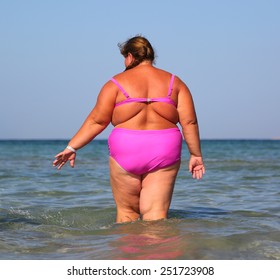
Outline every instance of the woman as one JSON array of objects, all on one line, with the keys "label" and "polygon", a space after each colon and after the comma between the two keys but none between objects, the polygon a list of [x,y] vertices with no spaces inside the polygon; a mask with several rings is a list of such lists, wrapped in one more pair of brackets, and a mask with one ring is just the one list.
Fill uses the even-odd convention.
[{"label": "woman", "polygon": [[66,149],[57,155],[53,165],[60,169],[68,160],[73,168],[77,151],[90,142],[112,122],[114,128],[108,140],[110,156],[110,179],[117,210],[116,220],[118,223],[134,221],[142,217],[143,220],[154,220],[167,218],[175,181],[180,166],[182,135],[176,124],[181,125],[184,138],[186,142],[190,153],[189,170],[194,178],[201,179],[205,171],[201,151],[197,119],[191,93],[185,84],[177,77],[163,70],[153,67],[155,56],[152,46],[146,38],[137,36],[130,39],[123,44],[119,45],[121,53],[125,59],[126,71],[117,75],[105,84],[100,92],[95,106],[76,135],[70,141]]}]

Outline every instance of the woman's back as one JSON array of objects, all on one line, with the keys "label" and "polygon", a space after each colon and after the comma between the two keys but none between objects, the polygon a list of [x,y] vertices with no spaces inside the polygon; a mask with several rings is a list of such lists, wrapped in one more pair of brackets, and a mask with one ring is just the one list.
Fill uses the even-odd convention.
[{"label": "woman's back", "polygon": [[176,108],[178,91],[174,84],[174,77],[168,72],[155,68],[149,63],[143,63],[136,67],[115,76],[114,81],[118,88],[118,92],[116,100],[116,106],[113,113],[112,122],[114,126],[126,128],[141,129],[161,129],[175,127],[178,120],[178,113]]}]

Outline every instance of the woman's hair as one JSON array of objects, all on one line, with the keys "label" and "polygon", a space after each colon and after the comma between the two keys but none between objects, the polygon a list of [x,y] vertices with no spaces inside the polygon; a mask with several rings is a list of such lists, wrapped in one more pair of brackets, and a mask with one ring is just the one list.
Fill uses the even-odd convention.
[{"label": "woman's hair", "polygon": [[155,59],[155,54],[153,48],[150,43],[145,37],[140,36],[136,36],[127,40],[126,42],[118,44],[121,53],[125,58],[130,52],[131,54],[135,59],[126,69],[126,70],[130,69],[138,65],[144,61],[150,61],[153,63]]}]

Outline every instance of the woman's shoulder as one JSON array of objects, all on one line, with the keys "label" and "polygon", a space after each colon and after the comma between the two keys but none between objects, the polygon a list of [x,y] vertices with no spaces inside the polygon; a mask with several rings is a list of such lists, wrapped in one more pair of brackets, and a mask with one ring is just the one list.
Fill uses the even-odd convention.
[{"label": "woman's shoulder", "polygon": [[137,67],[130,69],[126,71],[115,74],[112,78],[116,79],[118,82],[134,80],[139,78],[141,81],[143,77],[149,78],[153,78],[161,80],[170,80],[171,76],[174,75],[174,83],[178,85],[184,85],[184,83],[179,76],[176,75],[176,73],[163,69],[152,66],[151,68],[142,69]]}]

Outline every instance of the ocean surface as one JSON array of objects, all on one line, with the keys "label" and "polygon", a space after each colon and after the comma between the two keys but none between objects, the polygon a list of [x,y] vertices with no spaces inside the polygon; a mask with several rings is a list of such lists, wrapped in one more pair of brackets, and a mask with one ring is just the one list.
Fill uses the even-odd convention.
[{"label": "ocean surface", "polygon": [[0,141],[0,259],[17,260],[55,259],[104,260],[136,259],[147,260],[157,259],[208,260],[280,260],[280,141],[242,140],[202,140],[202,149],[207,170],[203,180],[197,181],[192,179],[188,171],[188,153],[184,144],[181,169],[178,175],[168,220],[149,222],[140,221],[124,224],[115,224],[115,207],[110,187],[108,161],[107,141],[96,140],[78,152],[75,168],[65,167],[59,171],[52,167],[53,156],[66,146],[67,141]]}]

